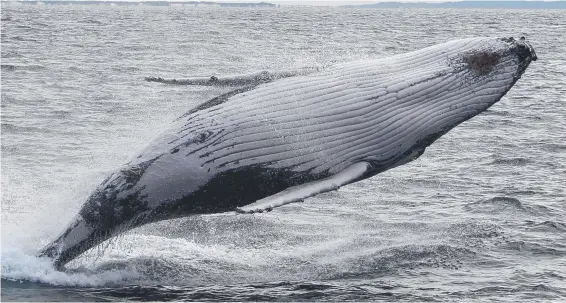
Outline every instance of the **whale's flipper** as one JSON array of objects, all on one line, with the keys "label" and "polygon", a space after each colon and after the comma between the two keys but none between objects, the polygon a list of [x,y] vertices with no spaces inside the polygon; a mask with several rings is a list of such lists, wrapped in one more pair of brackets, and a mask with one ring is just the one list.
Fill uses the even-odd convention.
[{"label": "whale's flipper", "polygon": [[198,77],[186,79],[166,79],[158,77],[146,77],[145,80],[149,82],[156,82],[169,84],[184,85],[215,86],[242,86],[257,85],[270,82],[279,79],[296,76],[306,75],[322,70],[318,67],[310,67],[294,70],[272,72],[264,71],[257,73],[245,74],[241,75],[218,77],[214,76],[208,77]]},{"label": "whale's flipper", "polygon": [[321,193],[336,190],[340,187],[358,180],[367,173],[370,168],[370,164],[366,162],[359,162],[350,166],[336,174],[328,178],[296,186],[291,187],[276,194],[267,197],[245,206],[237,208],[235,212],[242,213],[254,213],[267,211],[271,211],[273,208],[296,202],[301,202],[306,198],[314,196]]}]

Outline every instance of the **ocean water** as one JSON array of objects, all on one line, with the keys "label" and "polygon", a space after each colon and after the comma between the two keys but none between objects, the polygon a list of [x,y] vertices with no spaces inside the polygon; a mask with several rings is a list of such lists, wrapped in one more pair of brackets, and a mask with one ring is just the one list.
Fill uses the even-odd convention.
[{"label": "ocean water", "polygon": [[[566,36],[566,10],[442,10],[408,9],[394,10],[289,7],[274,9],[82,6],[4,6],[1,10],[1,220],[1,300],[6,301],[241,300],[278,301],[431,301],[542,302],[566,300]],[[182,113],[227,90],[207,87],[174,86],[143,81],[148,76],[171,78],[220,75],[327,65],[338,62],[387,56],[469,36],[525,36],[535,47],[539,60],[532,63],[520,81],[498,104],[443,136],[417,160],[366,180],[264,214],[248,215],[223,214],[199,216],[157,223],[128,232],[73,261],[66,272],[56,272],[46,260],[35,258],[36,253],[66,226],[94,187]]]}]

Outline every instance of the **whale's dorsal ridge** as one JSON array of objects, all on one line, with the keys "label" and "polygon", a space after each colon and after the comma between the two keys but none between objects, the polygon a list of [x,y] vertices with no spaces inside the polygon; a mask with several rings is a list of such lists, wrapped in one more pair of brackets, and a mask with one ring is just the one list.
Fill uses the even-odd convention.
[{"label": "whale's dorsal ridge", "polygon": [[305,199],[316,195],[322,193],[336,190],[343,186],[361,179],[368,173],[371,167],[368,162],[359,162],[349,166],[343,170],[327,178],[288,188],[280,192],[257,201],[253,203],[236,209],[235,211],[239,213],[257,213],[270,211],[274,208],[296,202],[301,202]]}]

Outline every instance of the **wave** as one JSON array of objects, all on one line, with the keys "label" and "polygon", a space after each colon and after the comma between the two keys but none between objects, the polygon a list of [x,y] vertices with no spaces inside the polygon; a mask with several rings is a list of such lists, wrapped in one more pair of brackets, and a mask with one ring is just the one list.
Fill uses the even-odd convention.
[{"label": "wave", "polygon": [[563,299],[566,294],[564,290],[559,288],[539,283],[540,284],[522,284],[511,286],[489,286],[480,288],[466,292],[451,292],[448,297],[459,298],[475,298],[476,301],[481,301],[481,297],[490,298],[488,301],[492,301],[495,295],[499,299],[503,299],[507,297],[508,301],[511,297],[515,297],[515,300],[511,299],[510,302],[526,301],[539,302],[544,302],[559,299]]},{"label": "wave", "polygon": [[336,276],[335,279],[354,278],[368,278],[376,275],[380,276],[386,274],[402,269],[414,269],[420,267],[427,267],[451,269],[458,269],[462,264],[462,260],[466,258],[472,257],[477,253],[466,248],[443,244],[435,245],[407,245],[389,248],[361,257],[356,257],[348,267],[347,271]]},{"label": "wave", "polygon": [[552,211],[552,209],[546,206],[538,204],[528,204],[523,202],[516,198],[507,196],[497,196],[491,198],[470,203],[469,203],[463,207],[469,211],[481,213],[487,213],[496,215],[501,212],[516,212],[525,213],[533,215],[549,215]]},{"label": "wave", "polygon": [[522,241],[518,240],[516,241],[509,241],[505,244],[505,248],[516,251],[527,252],[531,255],[541,255],[560,258],[562,257],[566,257],[566,245],[552,244],[554,245],[545,245],[532,241]]},{"label": "wave", "polygon": [[79,20],[78,23],[90,24],[103,25],[104,23],[100,21],[92,19],[87,19],[83,20]]},{"label": "wave", "polygon": [[539,222],[527,221],[527,225],[531,227],[533,231],[550,232],[566,232],[566,223],[548,220],[547,221]]},{"label": "wave", "polygon": [[19,53],[20,52],[14,51],[8,51],[6,52],[2,52],[1,57],[2,58],[21,58],[24,56]]},{"label": "wave", "polygon": [[19,70],[36,71],[45,69],[45,67],[40,65],[17,65],[5,64],[1,64],[0,67],[3,71],[14,71]]},{"label": "wave", "polygon": [[13,124],[5,122],[0,123],[1,130],[2,132],[7,133],[45,133],[52,132],[48,129],[40,128],[39,127],[27,126],[20,126]]},{"label": "wave", "polygon": [[91,292],[102,298],[125,298],[136,301],[161,301],[165,300],[186,301],[290,301],[338,301],[371,301],[384,300],[388,301],[409,300],[417,302],[430,301],[430,297],[414,294],[393,284],[374,281],[367,283],[360,281],[351,282],[346,285],[329,281],[281,281],[277,282],[206,286],[208,287],[175,287],[158,285],[142,287],[134,286],[112,289],[102,289]]},{"label": "wave", "polygon": [[498,165],[517,166],[524,166],[528,164],[532,163],[532,160],[525,158],[518,157],[518,158],[497,159],[496,159],[489,163],[489,165]]},{"label": "wave", "polygon": [[546,207],[541,205],[534,205],[526,204],[522,202],[518,199],[513,197],[505,196],[496,196],[491,198],[490,198],[466,204],[463,208],[468,211],[476,213],[483,213],[495,215],[498,215],[503,212],[510,213],[517,213],[540,214],[546,213],[550,210]]},{"label": "wave", "polygon": [[[498,208],[509,208],[517,210],[525,210],[524,206],[520,200],[512,197],[502,196],[497,196],[495,197],[468,204],[469,207],[475,208],[475,206],[488,207],[490,206]],[[490,207],[490,209],[485,211],[494,210]]]},{"label": "wave", "polygon": [[564,153],[566,150],[566,144],[552,143],[550,144],[544,144],[542,148],[548,151],[556,153]]},{"label": "wave", "polygon": [[489,116],[510,117],[516,117],[516,114],[506,110],[496,109],[489,109],[482,113],[482,115]]}]

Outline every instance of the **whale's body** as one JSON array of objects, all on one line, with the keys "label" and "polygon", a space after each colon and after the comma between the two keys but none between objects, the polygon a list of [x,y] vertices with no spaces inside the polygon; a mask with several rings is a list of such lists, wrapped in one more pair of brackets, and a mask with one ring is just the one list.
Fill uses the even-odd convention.
[{"label": "whale's body", "polygon": [[56,265],[64,264],[89,248],[124,230],[155,221],[190,215],[230,211],[251,212],[261,211],[303,199],[366,178],[416,159],[435,140],[460,123],[484,111],[504,96],[536,56],[531,46],[523,40],[488,38],[472,38],[452,41],[413,52],[382,59],[362,61],[333,66],[311,74],[249,84],[205,103],[179,118],[144,150],[105,180],[88,199],[77,217],[60,237],[43,250],[42,255],[53,257]]}]

